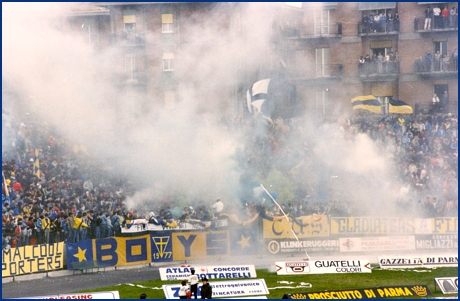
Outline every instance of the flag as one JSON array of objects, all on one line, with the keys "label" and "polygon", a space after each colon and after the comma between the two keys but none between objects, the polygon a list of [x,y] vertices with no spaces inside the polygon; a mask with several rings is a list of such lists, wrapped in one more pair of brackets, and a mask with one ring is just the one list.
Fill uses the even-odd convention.
[{"label": "flag", "polygon": [[366,110],[377,114],[381,113],[381,105],[379,101],[375,96],[371,95],[366,95],[368,96],[358,96],[352,99],[351,98],[352,107],[353,105],[353,110],[360,109]]},{"label": "flag", "polygon": [[389,100],[389,113],[404,114],[411,114],[414,112],[413,111],[412,107],[408,105],[408,104],[401,100],[396,100],[390,97]]},{"label": "flag", "polygon": [[65,244],[66,248],[66,259],[67,267],[69,270],[73,270],[72,263],[73,262],[94,261],[93,250],[93,239],[86,239],[80,241],[76,243],[70,243],[68,242]]},{"label": "flag", "polygon": [[37,149],[35,149],[35,158],[33,166],[33,174],[39,178],[40,178],[40,173],[39,156],[39,150]]}]

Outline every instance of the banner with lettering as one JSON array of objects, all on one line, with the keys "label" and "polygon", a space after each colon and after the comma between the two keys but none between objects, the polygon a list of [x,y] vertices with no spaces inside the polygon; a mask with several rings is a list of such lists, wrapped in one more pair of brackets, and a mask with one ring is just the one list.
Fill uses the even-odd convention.
[{"label": "banner with lettering", "polygon": [[425,267],[425,268],[448,267],[458,267],[458,254],[444,254],[442,255],[429,255],[431,256],[425,255],[399,256],[379,256],[378,258],[381,269],[408,268],[420,268]]},{"label": "banner with lettering", "polygon": [[328,217],[327,215],[310,215],[308,216],[303,216],[295,218],[288,217],[288,220],[284,219],[271,221],[264,219],[263,222],[263,238],[268,239],[297,239],[292,232],[294,232],[298,239],[317,237],[327,237],[330,233]]},{"label": "banner with lettering", "polygon": [[[252,279],[250,280],[244,280],[222,281],[210,281],[209,283],[212,288],[212,298],[227,298],[248,296],[259,295],[266,295],[270,293],[267,287],[264,279]],[[175,284],[171,285],[163,285],[162,287],[165,294],[166,299],[179,299],[179,291],[182,284]],[[200,296],[201,288],[202,284],[200,283],[198,286],[198,298],[202,297]]]},{"label": "banner with lettering", "polygon": [[403,235],[401,236],[388,236],[358,237],[354,237],[340,238],[340,252],[358,252],[381,251],[406,251],[415,249],[415,235]]},{"label": "banner with lettering", "polygon": [[63,269],[64,267],[64,242],[59,243],[35,245],[33,246],[26,246],[15,248],[2,249],[2,277],[16,276],[38,272],[42,272]]},{"label": "banner with lettering", "polygon": [[297,260],[299,261],[275,262],[277,270],[277,275],[289,275],[312,274],[344,273],[371,273],[371,268],[369,260],[319,260],[307,261]]},{"label": "banner with lettering", "polygon": [[[223,265],[219,266],[193,266],[195,273],[200,279],[205,277],[211,280],[214,279],[223,279],[246,278],[256,278],[256,271],[254,265]],[[160,276],[161,280],[174,280],[174,281],[187,279],[191,274],[191,270],[192,266],[188,265],[182,265],[179,267],[171,267],[159,268]]]},{"label": "banner with lettering", "polygon": [[415,235],[415,246],[416,250],[446,250],[453,249],[458,250],[458,234],[441,234],[439,235]]},{"label": "banner with lettering", "polygon": [[430,296],[431,292],[427,286],[428,285],[404,285],[400,286],[389,286],[374,288],[362,288],[346,290],[332,290],[316,292],[311,292],[287,294],[283,295],[283,299],[374,299],[406,297],[423,297]]},{"label": "banner with lettering", "polygon": [[172,240],[173,260],[176,261],[186,260],[203,259],[211,257],[217,257],[229,254],[230,247],[229,244],[229,237],[228,231],[216,231],[212,232],[206,231],[193,231],[189,232],[172,232]]},{"label": "banner with lettering", "polygon": [[393,234],[397,235],[410,234],[458,234],[458,217],[439,217],[423,219],[417,218],[380,217],[331,217],[331,234],[346,235],[358,235],[369,234],[373,235],[384,234]]},{"label": "banner with lettering", "polygon": [[271,240],[266,243],[267,249],[271,254],[286,253],[302,253],[309,252],[307,253],[324,252],[339,252],[339,239],[304,239],[299,241],[295,240],[280,239],[278,240]]},{"label": "banner with lettering", "polygon": [[66,243],[67,259],[67,268],[71,270],[73,269],[72,262],[97,261],[100,266],[121,266],[145,264],[152,262],[151,246],[150,241],[150,235],[141,235],[143,236],[129,237],[112,237],[101,239],[88,239],[75,243]]}]

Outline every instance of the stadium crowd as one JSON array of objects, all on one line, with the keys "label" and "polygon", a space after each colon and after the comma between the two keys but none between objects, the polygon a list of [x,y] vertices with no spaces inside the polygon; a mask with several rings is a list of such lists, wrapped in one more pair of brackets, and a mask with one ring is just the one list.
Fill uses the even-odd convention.
[{"label": "stadium crowd", "polygon": [[[159,219],[172,220],[198,219],[203,221],[215,219],[224,207],[220,199],[211,207],[204,201],[197,207],[186,206],[173,199],[159,200],[157,206],[146,212],[137,212],[126,207],[125,199],[135,193],[135,187],[121,175],[113,175],[102,166],[90,160],[83,147],[70,144],[45,122],[28,121],[24,124],[11,118],[2,118],[3,138],[5,144],[2,148],[2,248],[64,241],[77,242],[86,238],[102,238],[119,235],[127,220],[144,218],[154,223]],[[458,216],[458,119],[450,114],[431,115],[389,116],[356,116],[349,119],[340,119],[334,123],[336,131],[343,134],[346,139],[353,139],[359,133],[365,133],[387,152],[387,158],[396,162],[400,179],[408,186],[415,199],[397,200],[401,209],[418,211],[420,217],[447,216]],[[288,145],[288,135],[304,135],[305,131],[294,119],[288,120],[277,119],[269,128],[268,135],[257,135],[254,141],[246,146],[240,159],[243,167],[256,169],[265,174],[274,166],[287,173],[291,167],[281,165],[294,157],[301,161],[303,145]],[[350,200],[308,198],[306,193],[296,193],[296,199],[281,204],[283,211],[294,217],[313,214],[326,214],[346,216],[363,215]],[[265,217],[280,215],[281,211],[278,206],[268,207],[258,206],[256,210],[263,211]],[[38,152],[40,175],[35,171],[36,149]],[[239,118],[231,126],[240,127],[244,122]]]}]

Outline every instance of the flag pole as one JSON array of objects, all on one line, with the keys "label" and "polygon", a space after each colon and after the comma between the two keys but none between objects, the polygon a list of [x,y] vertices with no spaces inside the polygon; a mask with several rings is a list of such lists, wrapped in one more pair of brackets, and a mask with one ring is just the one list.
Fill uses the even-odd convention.
[{"label": "flag pole", "polygon": [[[264,184],[260,184],[260,185],[278,207],[281,211],[286,219],[289,225],[289,220],[286,214],[282,208],[276,201],[272,196],[266,189],[263,185]],[[297,236],[291,226],[291,231],[294,236],[299,243],[301,243],[300,242]],[[306,250],[305,252],[307,257],[306,260],[308,261],[310,260],[310,256],[308,254]]]}]

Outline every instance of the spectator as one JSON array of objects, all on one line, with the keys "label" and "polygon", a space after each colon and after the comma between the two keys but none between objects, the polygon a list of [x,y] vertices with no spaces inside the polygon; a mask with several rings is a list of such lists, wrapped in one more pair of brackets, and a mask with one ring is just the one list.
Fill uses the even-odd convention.
[{"label": "spectator", "polygon": [[425,11],[425,17],[424,30],[430,30],[431,28],[431,21],[433,17],[433,11],[431,7],[427,7]]},{"label": "spectator", "polygon": [[450,14],[449,10],[446,5],[444,8],[441,13],[442,17],[442,19],[443,29],[444,29],[448,28],[449,24]]}]

